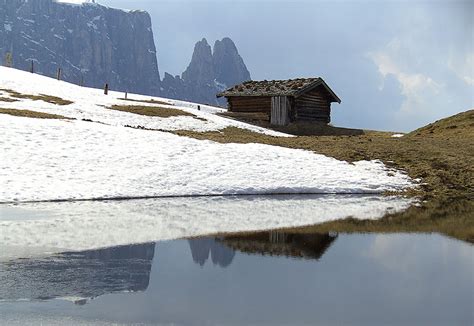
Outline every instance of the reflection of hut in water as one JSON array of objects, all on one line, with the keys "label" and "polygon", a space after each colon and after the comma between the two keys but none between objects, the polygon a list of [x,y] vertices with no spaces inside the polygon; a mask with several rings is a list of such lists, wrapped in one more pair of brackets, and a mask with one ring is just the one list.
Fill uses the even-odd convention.
[{"label": "reflection of hut in water", "polygon": [[191,252],[193,259],[193,261],[203,267],[210,255],[213,263],[222,267],[226,267],[231,264],[235,255],[235,251],[218,242],[213,238],[204,238],[200,239],[190,239],[188,240]]},{"label": "reflection of hut in water", "polygon": [[0,300],[16,300],[20,299],[45,300],[56,298],[93,298],[105,294],[128,291],[145,291],[149,285],[150,273],[156,244],[151,244],[132,245],[89,251],[64,253],[44,258],[21,259],[7,262],[0,264]]},{"label": "reflection of hut in water", "polygon": [[237,251],[254,254],[277,256],[283,256],[310,259],[320,259],[336,238],[338,234],[309,234],[289,233],[273,231],[269,232],[262,232],[241,236],[227,236],[220,239],[223,244]]}]

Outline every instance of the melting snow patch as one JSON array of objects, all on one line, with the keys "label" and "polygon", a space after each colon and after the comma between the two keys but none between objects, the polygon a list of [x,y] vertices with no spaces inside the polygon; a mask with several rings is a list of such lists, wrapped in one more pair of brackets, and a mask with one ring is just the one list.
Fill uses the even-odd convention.
[{"label": "melting snow patch", "polygon": [[352,164],[307,151],[259,144],[220,144],[209,141],[200,141],[161,132],[132,129],[79,121],[47,120],[15,117],[3,115],[0,120],[0,202],[61,200],[130,197],[294,193],[378,193],[401,190],[414,186],[412,180],[403,173],[388,169],[379,161],[362,161]]},{"label": "melting snow patch", "polygon": [[390,137],[395,138],[400,138],[404,136],[404,134],[394,134]]}]

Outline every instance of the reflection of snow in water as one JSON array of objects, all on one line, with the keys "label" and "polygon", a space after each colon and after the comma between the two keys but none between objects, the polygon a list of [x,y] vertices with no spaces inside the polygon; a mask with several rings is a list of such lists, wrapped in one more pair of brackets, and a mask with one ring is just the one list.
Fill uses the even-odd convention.
[{"label": "reflection of snow in water", "polygon": [[[0,221],[0,259],[44,254],[71,250],[78,251],[122,245],[188,237],[217,233],[261,230],[308,225],[350,217],[361,219],[378,219],[388,212],[401,211],[409,207],[413,200],[397,197],[324,195],[326,196],[224,197],[169,198],[123,201],[91,202],[44,203],[24,204],[17,206],[0,206],[0,213],[3,217]],[[34,218],[17,218],[20,214],[28,216],[34,212]],[[14,215],[10,215],[13,208],[19,211]]]}]

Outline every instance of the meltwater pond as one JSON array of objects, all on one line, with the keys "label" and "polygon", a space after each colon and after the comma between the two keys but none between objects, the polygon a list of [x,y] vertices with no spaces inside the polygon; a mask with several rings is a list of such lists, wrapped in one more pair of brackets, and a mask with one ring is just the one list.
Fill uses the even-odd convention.
[{"label": "meltwater pond", "polygon": [[473,325],[474,266],[472,245],[439,235],[407,234],[380,235],[362,235],[299,233],[288,233],[270,231],[241,235],[186,239],[117,247],[25,259],[15,259],[0,264],[0,324],[5,325],[66,325],[82,324],[103,325],[115,324],[232,325],[383,325]]},{"label": "meltwater pond", "polygon": [[183,325],[385,325],[472,325],[474,300],[474,248],[472,244],[436,234],[358,234],[313,232],[314,228],[306,226],[349,217],[357,219],[379,219],[387,213],[401,212],[412,204],[412,200],[396,197],[357,196],[270,196],[266,197],[167,198],[148,200],[96,202],[38,203],[0,206],[0,325],[114,325],[118,324]]}]

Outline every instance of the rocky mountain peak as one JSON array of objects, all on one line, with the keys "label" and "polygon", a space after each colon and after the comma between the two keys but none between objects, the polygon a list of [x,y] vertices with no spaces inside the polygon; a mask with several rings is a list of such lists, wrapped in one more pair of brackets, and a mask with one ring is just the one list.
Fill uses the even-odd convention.
[{"label": "rocky mountain peak", "polygon": [[194,50],[191,61],[189,65],[182,75],[182,79],[190,83],[205,84],[212,83],[214,79],[213,62],[213,58],[212,51],[210,46],[205,38],[195,44]]},{"label": "rocky mountain peak", "polygon": [[217,40],[214,45],[213,56],[213,67],[216,79],[220,83],[226,85],[227,87],[231,87],[242,82],[243,81],[250,80],[250,74],[234,43],[231,39],[226,37],[221,41]]},{"label": "rocky mountain peak", "polygon": [[213,51],[205,38],[196,43],[191,61],[189,65],[180,78],[179,76],[173,77],[169,74],[165,74],[165,78],[162,83],[163,91],[163,95],[173,98],[190,101],[215,105],[221,105],[225,104],[225,100],[217,100],[216,94],[225,89],[234,85],[250,79],[250,74],[242,58],[239,54],[236,46],[230,38],[227,37],[220,40],[215,41]]}]

